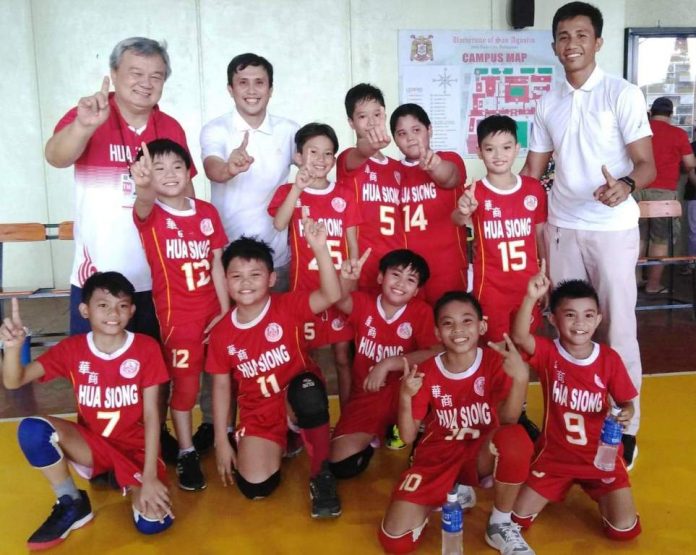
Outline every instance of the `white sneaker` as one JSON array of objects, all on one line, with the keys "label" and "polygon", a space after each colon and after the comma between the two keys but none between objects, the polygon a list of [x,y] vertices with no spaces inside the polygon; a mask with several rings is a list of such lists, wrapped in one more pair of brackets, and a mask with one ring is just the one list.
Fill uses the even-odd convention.
[{"label": "white sneaker", "polygon": [[496,549],[503,555],[535,555],[535,552],[531,549],[522,536],[520,532],[521,528],[518,524],[510,522],[499,524],[489,523],[486,530],[485,539],[488,545]]},{"label": "white sneaker", "polygon": [[476,505],[477,500],[475,491],[473,487],[467,485],[461,484],[457,484],[456,488],[457,492],[457,499],[460,506],[463,511],[472,508]]}]

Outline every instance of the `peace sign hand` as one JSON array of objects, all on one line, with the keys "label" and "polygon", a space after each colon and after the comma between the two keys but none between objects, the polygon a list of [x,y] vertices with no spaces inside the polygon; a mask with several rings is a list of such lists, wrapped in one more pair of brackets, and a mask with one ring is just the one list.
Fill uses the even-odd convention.
[{"label": "peace sign hand", "polygon": [[90,96],[80,98],[77,105],[77,113],[76,122],[85,127],[92,128],[96,128],[105,122],[109,115],[109,108],[108,97],[110,81],[108,76],[105,76],[102,83],[101,89],[96,93]]},{"label": "peace sign hand", "polygon": [[367,248],[359,259],[347,259],[342,262],[340,273],[341,277],[348,280],[359,280],[362,268],[372,251],[372,248]]},{"label": "peace sign hand", "polygon": [[403,359],[404,363],[404,369],[401,381],[400,391],[402,396],[414,397],[422,387],[423,381],[424,373],[418,371],[418,365],[414,364],[412,368],[409,369],[408,360],[404,357]]},{"label": "peace sign hand", "polygon": [[528,379],[529,373],[528,365],[525,363],[513,342],[507,333],[505,333],[503,342],[497,343],[489,341],[488,346],[500,354],[504,358],[503,367],[504,372],[513,379]]},{"label": "peace sign hand", "polygon": [[419,166],[425,171],[432,171],[435,167],[439,165],[442,160],[439,155],[434,152],[428,147],[422,146],[424,145],[419,145]]}]

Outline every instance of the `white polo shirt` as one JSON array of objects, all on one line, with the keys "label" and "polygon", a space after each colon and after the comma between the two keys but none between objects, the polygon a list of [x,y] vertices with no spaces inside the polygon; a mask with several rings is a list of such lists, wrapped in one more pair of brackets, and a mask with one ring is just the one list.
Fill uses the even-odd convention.
[{"label": "white polo shirt", "polygon": [[278,233],[273,227],[273,220],[267,212],[267,207],[278,186],[287,182],[294,151],[294,137],[299,127],[294,121],[268,114],[258,129],[252,129],[236,109],[209,122],[202,128],[200,139],[203,160],[212,155],[227,161],[232,150],[239,147],[246,131],[250,131],[247,151],[255,160],[248,170],[223,183],[211,181],[211,202],[218,209],[228,238],[232,241],[243,235],[254,236],[267,242],[274,250],[274,266],[279,267],[289,263],[289,253],[287,241],[287,230]]},{"label": "white polo shirt", "polygon": [[597,231],[611,231],[629,229],[637,226],[639,215],[638,206],[631,196],[617,207],[608,207],[593,198],[594,191],[605,182],[601,169],[604,164],[615,178],[619,178],[630,173],[634,168],[625,145],[652,135],[647,116],[647,106],[644,96],[638,87],[619,77],[607,75],[597,65],[589,78],[579,89],[575,89],[566,81],[543,96],[537,105],[530,141],[530,150],[539,153],[553,152],[556,163],[554,184],[549,195],[548,222],[559,227]]}]

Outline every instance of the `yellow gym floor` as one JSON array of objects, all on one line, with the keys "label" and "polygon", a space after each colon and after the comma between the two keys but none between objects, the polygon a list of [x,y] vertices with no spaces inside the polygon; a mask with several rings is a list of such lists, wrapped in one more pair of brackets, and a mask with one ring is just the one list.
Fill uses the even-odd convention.
[{"label": "yellow gym floor", "polygon": [[[309,517],[308,464],[306,453],[284,464],[281,487],[266,501],[247,501],[234,487],[223,488],[214,469],[214,453],[203,456],[209,486],[204,492],[190,493],[177,489],[173,468],[170,472],[176,522],[172,528],[159,536],[145,537],[136,532],[132,523],[130,503],[115,490],[94,490],[82,481],[78,484],[88,490],[96,517],[91,524],[75,532],[51,553],[151,554],[156,553],[217,554],[346,554],[381,553],[375,533],[397,476],[406,465],[407,451],[392,452],[382,448],[377,451],[368,470],[359,478],[339,483],[344,515],[334,521],[314,521]],[[696,373],[645,376],[643,387],[643,417],[639,440],[639,456],[631,476],[644,534],[632,542],[619,544],[603,538],[595,504],[575,488],[563,505],[548,506],[525,537],[538,554],[598,554],[621,552],[662,555],[696,553],[696,434],[693,428],[696,421]],[[55,497],[38,472],[28,466],[15,441],[17,421],[0,422],[0,554],[26,553],[25,540],[48,515]],[[478,490],[479,504],[465,516],[464,553],[494,553],[483,540],[484,528],[491,506],[491,491]],[[439,513],[432,516],[421,553],[440,553]],[[530,386],[528,413],[538,423],[541,419],[541,396],[538,384]]]}]

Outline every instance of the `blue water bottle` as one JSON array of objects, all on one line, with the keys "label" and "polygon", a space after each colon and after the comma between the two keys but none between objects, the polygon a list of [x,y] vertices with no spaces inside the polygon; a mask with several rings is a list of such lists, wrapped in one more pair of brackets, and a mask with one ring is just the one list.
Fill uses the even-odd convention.
[{"label": "blue water bottle", "polygon": [[447,501],[442,507],[442,555],[463,555],[463,513],[457,497],[457,491],[455,490],[447,494]]},{"label": "blue water bottle", "polygon": [[612,407],[610,413],[605,419],[601,432],[600,440],[594,462],[594,466],[601,470],[609,472],[614,470],[619,446],[623,432],[622,427],[617,418],[621,411],[619,407]]}]

